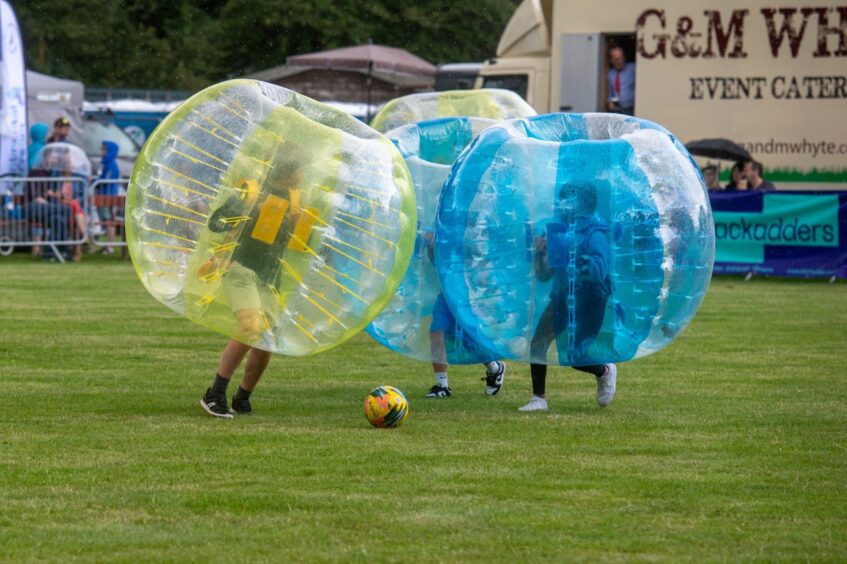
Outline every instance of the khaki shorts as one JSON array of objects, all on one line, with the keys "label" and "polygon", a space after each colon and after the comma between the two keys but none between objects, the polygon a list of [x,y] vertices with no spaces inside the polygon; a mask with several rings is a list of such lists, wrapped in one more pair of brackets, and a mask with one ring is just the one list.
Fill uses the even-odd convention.
[{"label": "khaki shorts", "polygon": [[234,261],[222,280],[223,290],[231,306],[232,311],[252,309],[264,311],[265,308],[273,304],[274,298],[267,286],[262,282],[254,271],[241,265]]}]

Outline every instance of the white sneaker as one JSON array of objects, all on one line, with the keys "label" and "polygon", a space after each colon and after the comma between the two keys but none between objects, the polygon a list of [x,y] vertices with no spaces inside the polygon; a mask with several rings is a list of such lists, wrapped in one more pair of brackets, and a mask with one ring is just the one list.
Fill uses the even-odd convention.
[{"label": "white sneaker", "polygon": [[597,377],[597,402],[600,407],[605,407],[609,405],[614,398],[616,391],[616,385],[617,369],[615,364],[606,364],[606,370],[603,376]]},{"label": "white sneaker", "polygon": [[538,396],[533,396],[527,405],[518,408],[518,411],[523,412],[544,411],[548,411],[548,405],[546,399]]}]

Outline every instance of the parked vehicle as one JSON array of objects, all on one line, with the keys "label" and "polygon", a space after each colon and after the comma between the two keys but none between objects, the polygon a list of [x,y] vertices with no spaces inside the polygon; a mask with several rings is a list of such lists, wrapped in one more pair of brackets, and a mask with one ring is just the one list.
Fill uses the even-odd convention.
[{"label": "parked vehicle", "polygon": [[438,65],[436,70],[435,87],[435,91],[461,90],[472,89],[482,67],[482,63],[450,63]]},{"label": "parked vehicle", "polygon": [[502,33],[496,57],[485,62],[475,87],[506,88],[519,93],[540,113],[559,111],[589,112],[606,111],[609,47],[618,45],[636,65],[635,115],[664,125],[685,143],[703,138],[727,138],[736,141],[764,165],[768,179],[782,189],[845,189],[847,185],[847,72],[847,3],[804,0],[775,3],[770,0],[728,0],[706,3],[699,0],[609,0],[605,2],[580,2],[572,0],[523,0]]}]

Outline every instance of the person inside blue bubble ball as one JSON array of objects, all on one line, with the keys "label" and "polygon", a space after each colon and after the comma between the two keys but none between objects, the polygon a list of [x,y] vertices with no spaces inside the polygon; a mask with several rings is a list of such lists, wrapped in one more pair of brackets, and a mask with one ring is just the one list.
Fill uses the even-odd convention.
[{"label": "person inside blue bubble ball", "polygon": [[[610,271],[611,262],[609,225],[596,213],[597,203],[594,187],[582,185],[563,185],[559,191],[555,221],[546,225],[546,234],[535,238],[535,276],[541,282],[553,281],[549,302],[540,317],[531,340],[531,358],[546,358],[548,348],[567,331],[568,349],[577,358],[583,358],[601,329],[609,297],[612,292]],[[597,381],[597,401],[601,408],[609,405],[615,396],[617,371],[616,364],[604,364],[573,366],[577,370],[593,374]],[[531,363],[532,399],[518,411],[547,411],[546,390],[547,364]]]},{"label": "person inside blue bubble ball", "polygon": [[[446,301],[443,292],[439,292],[436,298],[432,314],[432,319],[429,331],[433,371],[435,378],[435,383],[426,394],[426,398],[446,398],[452,396],[452,390],[449,386],[448,371],[447,344],[446,335],[460,339],[462,348],[470,351],[478,349],[478,345],[472,341],[466,333],[462,332]],[[489,359],[481,363],[486,367],[485,383],[485,393],[489,396],[498,395],[503,385],[506,372],[506,364],[498,360]],[[430,231],[422,233],[422,239],[426,246],[428,259],[433,260],[433,248],[434,234]]]}]

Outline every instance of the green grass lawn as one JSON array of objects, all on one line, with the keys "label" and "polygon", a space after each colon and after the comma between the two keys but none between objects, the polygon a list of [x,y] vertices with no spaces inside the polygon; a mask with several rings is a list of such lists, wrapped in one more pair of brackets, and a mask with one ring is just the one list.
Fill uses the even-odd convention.
[{"label": "green grass lawn", "polygon": [[[44,264],[14,257],[0,260],[0,386],[0,561],[186,561],[301,561],[844,560],[847,556],[847,284],[779,280],[715,279],[696,320],[673,345],[654,356],[620,365],[618,397],[607,409],[596,408],[592,377],[565,368],[553,370],[548,381],[548,414],[517,414],[530,395],[528,366],[511,363],[503,392],[495,398],[484,397],[480,366],[452,368],[450,400],[423,400],[431,381],[430,366],[397,356],[362,335],[332,352],[305,358],[275,357],[254,399],[255,416],[226,421],[208,418],[198,405],[226,340],[175,315],[147,295],[128,262],[102,258],[69,265]],[[365,394],[379,384],[397,385],[410,398],[411,416],[398,430],[371,429],[362,413]]]}]

